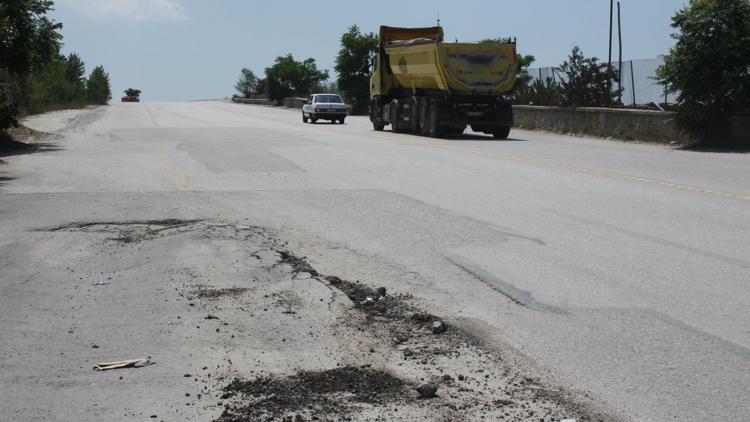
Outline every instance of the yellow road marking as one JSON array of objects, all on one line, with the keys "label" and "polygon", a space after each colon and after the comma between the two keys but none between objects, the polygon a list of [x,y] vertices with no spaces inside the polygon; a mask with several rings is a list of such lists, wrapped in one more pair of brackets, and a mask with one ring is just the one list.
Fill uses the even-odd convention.
[{"label": "yellow road marking", "polygon": [[187,190],[188,178],[189,177],[179,174],[173,164],[170,153],[166,152],[162,157],[165,165],[168,171],[172,177],[178,189],[183,190]]}]

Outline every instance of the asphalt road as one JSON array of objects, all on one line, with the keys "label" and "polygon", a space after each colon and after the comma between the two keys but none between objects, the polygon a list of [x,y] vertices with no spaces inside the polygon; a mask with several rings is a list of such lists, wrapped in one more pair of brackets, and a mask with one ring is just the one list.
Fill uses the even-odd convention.
[{"label": "asphalt road", "polygon": [[[34,279],[34,259],[54,260],[38,242],[18,240],[30,231],[75,222],[170,218],[208,218],[238,221],[279,230],[316,265],[328,272],[383,284],[415,298],[498,348],[518,350],[552,382],[580,391],[633,420],[742,420],[750,418],[750,184],[750,154],[684,151],[664,146],[617,142],[518,130],[505,142],[474,134],[442,140],[372,130],[366,118],[350,117],[345,125],[303,124],[298,111],[216,102],[122,104],[81,112],[54,113],[29,119],[29,126],[59,134],[57,146],[43,152],[13,157],[0,171],[0,279],[4,285]],[[3,307],[19,306],[27,298],[7,294]],[[15,322],[6,315],[4,328]]]}]

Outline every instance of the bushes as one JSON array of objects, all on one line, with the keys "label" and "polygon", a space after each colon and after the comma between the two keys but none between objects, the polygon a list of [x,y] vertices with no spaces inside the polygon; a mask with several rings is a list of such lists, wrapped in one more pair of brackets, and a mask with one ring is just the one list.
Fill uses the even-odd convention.
[{"label": "bushes", "polygon": [[693,0],[688,6],[673,16],[672,25],[678,32],[672,36],[677,42],[665,59],[665,63],[657,72],[658,80],[667,86],[669,92],[677,95],[676,99],[677,123],[686,131],[694,136],[704,145],[750,147],[747,133],[734,134],[730,129],[736,119],[750,110],[750,0]]}]

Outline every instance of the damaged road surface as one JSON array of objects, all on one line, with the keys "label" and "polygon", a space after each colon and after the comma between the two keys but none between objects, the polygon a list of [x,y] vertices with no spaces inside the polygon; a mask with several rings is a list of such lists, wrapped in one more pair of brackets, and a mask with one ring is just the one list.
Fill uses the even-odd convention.
[{"label": "damaged road surface", "polygon": [[293,111],[211,101],[184,103],[131,103],[33,117],[24,121],[51,145],[3,157],[0,179],[0,419],[16,421],[154,420],[159,421],[582,421],[745,420],[750,411],[746,393],[750,388],[749,241],[750,156],[692,152],[514,130],[511,140],[499,142],[474,132],[444,140],[373,131],[366,117],[351,116],[345,125],[303,125]]},{"label": "damaged road surface", "polygon": [[[28,346],[35,350],[60,350],[51,360],[59,361],[50,374],[31,374],[40,378],[54,377],[36,392],[57,395],[58,378],[70,384],[64,394],[81,394],[84,405],[60,408],[59,419],[85,419],[91,416],[119,415],[130,418],[154,415],[165,420],[336,420],[347,419],[422,420],[533,419],[555,421],[569,416],[588,417],[593,413],[568,397],[566,392],[543,384],[515,368],[499,354],[481,347],[471,336],[411,304],[410,296],[320,273],[307,260],[288,251],[288,245],[267,229],[231,223],[171,219],[142,221],[73,223],[34,231],[34,236],[48,245],[49,259],[68,263],[54,289],[40,294],[52,332],[68,333],[52,341],[30,336]],[[137,369],[120,369],[107,374],[90,371],[91,362],[121,357],[125,354],[151,355],[157,364]],[[119,321],[113,326],[102,325],[105,316]],[[24,361],[10,357],[6,362],[23,367]],[[106,276],[110,282],[104,285],[91,282]],[[96,384],[96,393],[82,394]]]}]

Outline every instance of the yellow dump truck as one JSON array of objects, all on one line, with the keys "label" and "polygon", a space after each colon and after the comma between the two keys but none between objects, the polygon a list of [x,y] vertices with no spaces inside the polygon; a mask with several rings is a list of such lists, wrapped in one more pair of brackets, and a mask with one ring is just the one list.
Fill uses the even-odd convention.
[{"label": "yellow dump truck", "polygon": [[370,119],[375,130],[383,130],[389,123],[394,132],[410,131],[436,137],[441,135],[462,133],[469,124],[474,131],[491,134],[498,139],[507,139],[513,122],[513,114],[510,100],[507,96],[513,88],[517,72],[516,42],[502,43],[444,43],[442,27],[418,28],[399,28],[380,26],[379,48],[371,78]]}]

